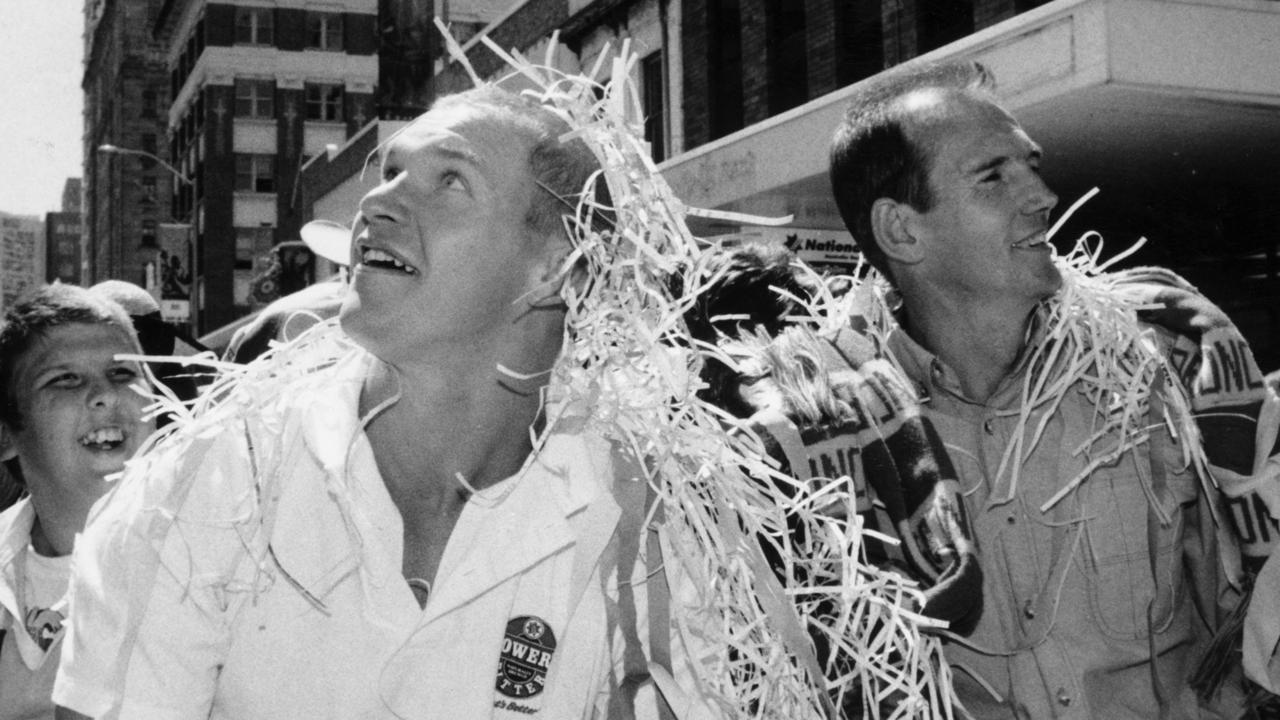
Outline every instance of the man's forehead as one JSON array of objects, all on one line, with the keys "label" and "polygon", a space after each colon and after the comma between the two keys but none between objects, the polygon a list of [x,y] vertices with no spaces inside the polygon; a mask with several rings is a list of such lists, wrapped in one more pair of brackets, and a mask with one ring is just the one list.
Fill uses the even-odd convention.
[{"label": "man's forehead", "polygon": [[967,91],[955,90],[926,89],[909,94],[901,100],[908,119],[907,132],[912,142],[918,144],[928,154],[934,156],[944,147],[953,147],[957,144],[966,145],[979,152],[984,145],[999,145],[1011,138],[1016,138],[1018,142],[1038,148],[1011,114],[991,98]]},{"label": "man's forehead", "polygon": [[478,165],[496,150],[514,147],[526,147],[529,141],[512,123],[506,122],[496,110],[465,103],[457,103],[432,110],[417,118],[395,135],[381,150],[381,156],[424,149],[455,156]]}]

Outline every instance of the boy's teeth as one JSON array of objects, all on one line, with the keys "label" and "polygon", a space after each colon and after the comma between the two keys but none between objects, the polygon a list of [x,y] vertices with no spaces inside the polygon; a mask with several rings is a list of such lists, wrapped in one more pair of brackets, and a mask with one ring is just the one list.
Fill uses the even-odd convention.
[{"label": "boy's teeth", "polygon": [[124,438],[123,433],[119,428],[113,427],[94,430],[87,434],[80,439],[81,445],[96,445],[122,442]]}]

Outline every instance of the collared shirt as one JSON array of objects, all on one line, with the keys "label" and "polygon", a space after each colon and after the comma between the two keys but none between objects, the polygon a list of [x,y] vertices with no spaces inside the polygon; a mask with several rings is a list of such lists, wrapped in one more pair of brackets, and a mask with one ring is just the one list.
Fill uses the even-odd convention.
[{"label": "collared shirt", "polygon": [[[51,620],[45,623],[47,631],[56,634],[43,645],[27,631],[28,608],[23,588],[30,583],[25,576],[30,548],[31,531],[35,518],[35,511],[30,498],[24,498],[0,514],[0,632],[4,633],[0,646],[0,720],[29,720],[53,718],[54,708],[51,697],[62,637],[61,626],[62,601],[54,602],[42,612],[51,615]],[[65,587],[66,576],[64,572],[61,582]]]},{"label": "collared shirt", "polygon": [[[1038,446],[1025,449],[1013,488],[1009,468],[1018,458],[1005,455],[1020,425],[1018,416],[1030,361],[1023,355],[985,403],[965,397],[956,372],[897,328],[889,337],[889,349],[913,382],[955,465],[984,575],[984,613],[968,644],[951,642],[946,649],[960,699],[977,718],[1081,718],[1232,717],[1239,714],[1239,697],[1224,689],[1222,707],[1236,707],[1234,716],[1200,708],[1187,682],[1209,635],[1199,622],[1192,591],[1215,582],[1217,560],[1210,520],[1198,505],[1198,483],[1172,438],[1142,445],[1093,470],[1080,486],[1044,512],[1040,508],[1087,466],[1091,458],[1079,450],[1096,431],[1097,406],[1078,385],[1067,391],[1048,419]],[[1161,463],[1168,485],[1168,526],[1153,516],[1147,493],[1153,463]],[[1045,420],[1043,407],[1030,414],[1029,429]],[[1157,552],[1151,554],[1149,538],[1156,539]]]},{"label": "collared shirt", "polygon": [[618,561],[614,530],[627,511],[614,500],[615,473],[608,443],[587,434],[553,433],[523,472],[473,496],[457,521],[425,608],[420,608],[400,572],[403,546],[401,518],[384,485],[355,411],[368,357],[361,353],[316,376],[310,391],[291,392],[278,415],[259,411],[247,426],[254,448],[249,452],[244,428],[233,425],[129,471],[118,490],[98,510],[76,551],[71,630],[55,694],[58,703],[88,714],[138,718],[414,718],[615,717],[618,686],[637,685],[624,711],[644,715],[654,703],[652,684],[626,677],[625,655],[649,652],[646,566]]}]

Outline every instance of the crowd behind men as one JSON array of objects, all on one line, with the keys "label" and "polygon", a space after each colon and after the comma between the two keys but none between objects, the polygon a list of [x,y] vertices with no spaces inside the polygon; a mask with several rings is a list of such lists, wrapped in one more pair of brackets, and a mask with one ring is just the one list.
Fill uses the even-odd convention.
[{"label": "crowd behind men", "polygon": [[[562,230],[563,198],[574,197],[598,165],[555,114],[500,90],[477,90],[443,99],[389,143],[381,155],[383,182],[360,202],[340,320],[298,362],[299,372],[259,380],[252,403],[219,405],[200,432],[177,436],[133,463],[76,543],[67,628],[32,627],[30,609],[64,607],[55,586],[34,603],[15,589],[0,658],[0,707],[23,666],[44,678],[19,685],[54,695],[61,717],[584,717],[660,717],[699,695],[698,652],[667,611],[689,581],[676,562],[655,569],[624,555],[649,509],[644,497],[615,497],[599,479],[624,474],[626,461],[599,439],[557,425],[537,450],[528,431],[544,429],[540,373],[557,361],[564,337],[563,266],[572,248]],[[817,361],[833,374],[852,366],[919,401],[910,436],[934,458],[917,486],[902,475],[859,479],[890,505],[888,528],[923,546],[903,564],[942,600],[927,609],[968,635],[946,645],[959,701],[976,717],[1241,717],[1247,708],[1238,669],[1207,693],[1190,680],[1240,594],[1230,560],[1255,573],[1271,549],[1225,532],[1213,510],[1222,504],[1158,421],[1151,440],[1097,469],[1060,503],[1041,509],[1089,460],[1066,452],[1090,437],[1095,408],[1086,392],[1069,392],[1049,410],[1023,407],[1022,388],[1050,324],[1047,304],[1063,284],[1046,235],[1057,198],[1040,177],[1041,150],[997,100],[985,69],[968,64],[896,72],[867,85],[836,132],[830,169],[837,205],[865,256],[902,299],[883,347],[845,338]],[[137,364],[114,357],[140,349],[127,317],[107,301],[55,287],[7,315],[0,336],[5,460],[17,459],[31,497],[3,515],[19,530],[10,560],[34,576],[43,557],[64,566],[45,585],[65,583],[72,540],[111,475],[142,442],[141,400],[123,390],[142,376]],[[1205,454],[1232,497],[1272,498],[1274,426],[1255,433],[1264,392],[1245,386],[1230,399],[1250,441],[1205,419]],[[1162,351],[1193,354],[1232,329],[1223,315],[1176,279],[1155,271],[1131,277],[1130,290],[1170,309],[1147,317]],[[719,368],[711,385],[728,408],[772,431],[756,377]],[[1047,434],[1025,459],[1016,489],[1000,474],[1001,459],[1027,411]],[[21,315],[50,302],[87,307],[69,320],[27,323]],[[39,397],[79,387],[74,418]],[[786,302],[752,323],[780,336]],[[802,446],[807,421],[779,402]],[[62,648],[57,688],[42,653]],[[806,453],[779,451],[802,480]],[[749,330],[741,325],[703,329],[720,340]],[[61,357],[92,366],[68,380]],[[12,353],[3,343],[27,332]]]}]

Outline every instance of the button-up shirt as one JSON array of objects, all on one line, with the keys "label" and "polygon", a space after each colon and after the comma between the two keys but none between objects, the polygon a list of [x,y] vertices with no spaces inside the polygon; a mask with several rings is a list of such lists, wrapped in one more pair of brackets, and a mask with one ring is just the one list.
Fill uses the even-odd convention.
[{"label": "button-up shirt", "polygon": [[[1187,681],[1210,634],[1199,620],[1191,589],[1213,599],[1217,560],[1210,518],[1198,502],[1198,481],[1164,428],[1152,432],[1163,436],[1095,469],[1076,489],[1043,512],[1040,508],[1088,465],[1089,453],[1078,451],[1097,430],[1097,407],[1077,383],[1053,410],[1038,444],[1006,459],[1006,452],[1020,430],[1019,411],[1029,366],[1026,352],[985,402],[966,397],[955,371],[898,328],[889,335],[889,350],[915,384],[925,411],[941,435],[956,469],[984,575],[984,614],[968,643],[951,642],[946,649],[960,699],[977,718],[1193,718],[1221,716],[1200,707]],[[1165,509],[1172,521],[1164,525],[1154,513],[1147,491],[1153,463],[1162,465],[1168,486]],[[1047,409],[1032,411],[1026,432],[1027,443]],[[1239,699],[1228,688],[1221,699],[1224,707],[1236,706]],[[1016,486],[1011,488],[1013,473],[1001,463],[1019,463]]]}]

